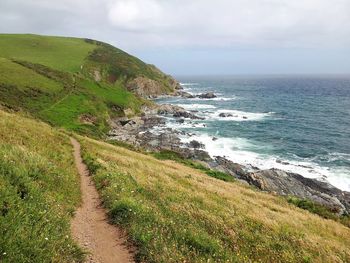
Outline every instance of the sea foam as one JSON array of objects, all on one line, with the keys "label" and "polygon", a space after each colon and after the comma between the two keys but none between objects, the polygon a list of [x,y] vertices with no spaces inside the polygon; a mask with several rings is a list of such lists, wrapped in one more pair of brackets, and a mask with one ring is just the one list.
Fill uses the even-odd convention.
[{"label": "sea foam", "polygon": [[321,166],[313,162],[294,160],[287,160],[276,156],[265,154],[261,154],[248,149],[259,147],[263,148],[268,146],[258,146],[254,143],[242,138],[227,138],[219,137],[214,139],[214,137],[204,133],[191,136],[184,136],[181,138],[183,142],[188,142],[195,139],[205,145],[205,149],[213,159],[216,156],[222,156],[234,162],[250,167],[256,167],[260,169],[269,169],[274,168],[303,175],[304,177],[327,181],[339,189],[346,191],[350,191],[350,176],[346,168],[330,168]]},{"label": "sea foam", "polygon": [[[209,114],[209,120],[213,120],[218,121],[216,120],[223,121],[259,121],[271,116],[275,113],[271,112],[265,113],[257,113],[247,112],[236,110],[217,110],[216,112]],[[221,113],[226,114],[233,115],[231,116],[225,117],[221,117],[219,116]]]}]

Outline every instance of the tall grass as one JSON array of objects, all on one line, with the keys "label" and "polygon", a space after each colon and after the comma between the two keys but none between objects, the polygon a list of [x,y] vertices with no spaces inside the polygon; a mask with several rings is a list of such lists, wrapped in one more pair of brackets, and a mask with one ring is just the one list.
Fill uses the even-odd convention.
[{"label": "tall grass", "polygon": [[137,261],[156,262],[350,262],[350,229],[336,222],[324,219],[288,204],[287,200],[264,193],[242,185],[237,182],[226,182],[212,178],[200,171],[172,161],[161,161],[149,156],[130,151],[126,149],[87,139],[81,138],[86,159],[90,167],[94,167],[94,179],[112,221],[127,231],[131,242],[137,246]]},{"label": "tall grass", "polygon": [[79,262],[83,260],[83,253],[73,241],[70,235],[70,220],[77,205],[80,201],[79,179],[72,160],[72,150],[68,137],[44,124],[0,111],[0,253],[0,262]]}]

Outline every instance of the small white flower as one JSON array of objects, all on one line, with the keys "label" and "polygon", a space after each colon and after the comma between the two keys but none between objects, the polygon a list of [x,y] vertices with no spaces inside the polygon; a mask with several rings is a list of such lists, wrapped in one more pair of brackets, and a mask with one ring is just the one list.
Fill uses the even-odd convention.
[{"label": "small white flower", "polygon": [[45,239],[46,240],[48,240],[47,236]]},{"label": "small white flower", "polygon": [[4,252],[3,255],[6,255],[6,252]]}]

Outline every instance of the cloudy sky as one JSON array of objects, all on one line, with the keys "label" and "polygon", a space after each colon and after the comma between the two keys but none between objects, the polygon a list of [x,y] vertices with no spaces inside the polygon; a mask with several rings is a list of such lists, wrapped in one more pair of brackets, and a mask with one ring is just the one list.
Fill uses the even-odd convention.
[{"label": "cloudy sky", "polygon": [[111,43],[141,58],[147,62],[155,64],[165,71],[174,75],[211,74],[285,74],[350,73],[350,0],[179,0],[0,0],[0,32],[9,33],[33,33],[53,35],[76,36],[93,38]]}]

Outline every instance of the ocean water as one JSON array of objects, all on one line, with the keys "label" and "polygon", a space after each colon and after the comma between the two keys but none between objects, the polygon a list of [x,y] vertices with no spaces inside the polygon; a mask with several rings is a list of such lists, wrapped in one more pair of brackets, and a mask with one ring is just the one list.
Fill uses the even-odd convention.
[{"label": "ocean water", "polygon": [[[215,99],[207,99],[162,98],[157,102],[177,104],[189,110],[195,111],[197,115],[205,117],[205,120],[186,120],[184,124],[177,123],[174,119],[169,118],[167,126],[193,133],[193,137],[185,136],[181,140],[186,141],[195,139],[203,143],[211,156],[224,156],[235,162],[256,167],[261,169],[276,168],[327,181],[340,189],[350,191],[350,77],[331,77],[327,76],[311,77],[287,77],[280,76],[276,77],[193,77],[179,78],[185,91],[194,94],[212,91],[219,96]],[[227,113],[233,115],[229,117],[220,117],[219,113]]]}]

